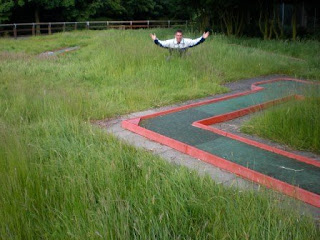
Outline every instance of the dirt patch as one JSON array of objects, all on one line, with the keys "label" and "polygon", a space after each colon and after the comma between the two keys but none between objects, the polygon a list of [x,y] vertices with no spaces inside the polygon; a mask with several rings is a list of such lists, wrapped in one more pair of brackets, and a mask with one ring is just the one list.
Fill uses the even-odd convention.
[{"label": "dirt patch", "polygon": [[56,49],[57,50],[47,51],[42,53],[37,56],[40,58],[46,58],[57,57],[57,55],[73,51],[77,50],[81,47],[79,46],[73,46],[75,47],[71,47]]}]

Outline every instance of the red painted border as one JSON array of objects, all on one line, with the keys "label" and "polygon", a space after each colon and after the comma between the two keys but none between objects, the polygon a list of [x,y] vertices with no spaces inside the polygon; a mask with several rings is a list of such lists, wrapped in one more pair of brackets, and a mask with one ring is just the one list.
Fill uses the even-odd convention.
[{"label": "red painted border", "polygon": [[[200,159],[206,162],[236,174],[240,176],[271,188],[320,208],[320,195],[313,193],[292,185],[247,168],[209,153],[165,136],[139,126],[139,120],[151,118],[162,115],[206,104],[225,100],[253,93],[265,89],[257,85],[284,80],[301,82],[309,84],[313,82],[289,78],[278,78],[270,80],[259,82],[252,84],[251,88],[252,90],[215,99],[187,105],[175,108],[165,111],[147,115],[140,118],[129,119],[122,122],[122,127],[153,140],[171,147],[179,151]],[[283,150],[260,143],[208,126],[214,123],[229,120],[276,104],[282,101],[286,101],[294,97],[300,100],[301,96],[291,96],[275,100],[236,111],[195,122],[191,125],[240,141],[279,154],[319,167],[320,164],[315,160],[287,152]]]},{"label": "red painted border", "polygon": [[259,104],[249,107],[238,110],[224,114],[219,115],[201,120],[194,122],[196,123],[200,123],[206,125],[210,125],[214,124],[231,120],[248,114],[256,112],[283,102],[295,99],[297,99],[294,94],[293,96],[289,96],[282,98],[266,102],[262,104]]},{"label": "red painted border", "polygon": [[213,124],[231,120],[251,113],[264,109],[278,103],[292,99],[292,95],[284,98],[275,100],[261,104],[253,106],[229,113],[216,116],[198,121],[195,122],[191,125],[208,131],[210,131],[223,136],[246,143],[247,144],[272,152],[309,164],[313,165],[320,168],[320,162],[307,157],[288,152],[275,147],[270,146],[241,136],[225,131],[219,129],[208,125],[213,125]]}]

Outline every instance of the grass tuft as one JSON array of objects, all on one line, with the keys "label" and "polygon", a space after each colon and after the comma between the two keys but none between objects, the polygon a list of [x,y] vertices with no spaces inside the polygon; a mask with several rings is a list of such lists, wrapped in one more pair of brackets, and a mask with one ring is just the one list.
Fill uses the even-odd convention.
[{"label": "grass tuft", "polygon": [[276,141],[290,146],[296,149],[312,151],[316,153],[320,153],[320,97],[309,97],[304,100],[290,102],[270,109],[252,118],[242,126],[241,130],[246,133],[251,134],[256,134],[262,137]]}]

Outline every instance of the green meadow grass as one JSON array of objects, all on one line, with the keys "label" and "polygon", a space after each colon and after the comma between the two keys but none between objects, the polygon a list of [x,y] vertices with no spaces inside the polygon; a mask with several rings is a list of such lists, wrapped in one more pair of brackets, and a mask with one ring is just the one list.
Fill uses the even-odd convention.
[{"label": "green meadow grass", "polygon": [[[203,44],[189,51],[189,55],[184,58],[175,57],[166,62],[167,51],[154,45],[150,39],[146,30],[128,31],[104,31],[82,31],[16,40],[0,38],[0,239],[225,239],[318,239],[320,232],[311,216],[300,216],[296,209],[278,207],[288,204],[269,191],[241,191],[214,183],[208,176],[201,176],[187,168],[174,166],[146,151],[138,150],[118,140],[91,124],[90,120],[115,117],[123,114],[197,98],[228,91],[221,84],[239,79],[276,73],[320,79],[319,69],[312,71],[314,56],[306,55],[307,62],[296,62],[240,47],[230,47],[226,38],[216,35]],[[50,58],[39,57],[40,52],[78,45],[80,50]],[[155,29],[159,38],[173,37],[172,31]],[[309,46],[292,44],[292,48],[302,52]],[[190,37],[197,36],[189,32]]]},{"label": "green meadow grass", "polygon": [[251,134],[256,134],[262,137],[274,140],[274,141],[286,144],[296,149],[312,151],[313,152],[320,153],[320,97],[308,97],[304,100],[300,101],[293,101],[267,110],[251,119],[242,126],[242,131]]},{"label": "green meadow grass", "polygon": [[[297,77],[306,78],[308,79],[319,80],[320,72],[320,45],[318,41],[308,40],[295,41],[283,40],[266,40],[262,41],[256,38],[240,38],[226,37],[222,35],[218,35],[217,38],[225,43],[232,44],[236,44],[240,46],[236,46],[232,45],[229,47],[237,49],[245,47],[247,53],[260,54],[265,57],[270,52],[269,56],[273,58],[276,64],[278,64],[281,69],[279,72],[291,75]],[[288,68],[282,65],[284,64],[289,67],[289,71],[284,70]],[[290,66],[286,65],[289,61],[292,65]],[[301,64],[298,64],[299,60],[303,60]],[[286,63],[282,62],[286,59]],[[292,58],[298,58],[296,59],[289,59]]]}]

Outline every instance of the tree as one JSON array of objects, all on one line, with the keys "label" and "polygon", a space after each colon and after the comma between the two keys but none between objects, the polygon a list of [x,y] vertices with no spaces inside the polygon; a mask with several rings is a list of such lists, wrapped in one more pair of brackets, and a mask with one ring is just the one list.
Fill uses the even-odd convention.
[{"label": "tree", "polygon": [[75,2],[75,0],[19,0],[20,4],[20,6],[25,5],[30,5],[33,7],[34,11],[34,18],[36,23],[39,23],[40,21],[40,12],[44,9],[54,9],[60,7],[65,7],[74,6]]},{"label": "tree", "polygon": [[244,25],[244,18],[249,6],[236,0],[230,0],[226,1],[220,0],[215,2],[219,3],[218,4],[218,10],[220,17],[221,21],[222,29],[226,28],[226,33],[228,36],[233,35],[237,36],[241,36],[243,31]]},{"label": "tree", "polygon": [[78,21],[83,21],[87,20],[91,17],[94,16],[119,15],[123,14],[124,9],[121,5],[121,0],[76,0],[75,4],[64,7],[62,13],[64,17],[64,19],[73,21],[77,20]]},{"label": "tree", "polygon": [[11,15],[11,9],[13,8],[14,4],[15,4],[13,0],[0,0],[0,23],[2,23],[4,21],[10,20],[9,19]]},{"label": "tree", "polygon": [[133,19],[137,20],[144,19],[154,11],[155,5],[155,1],[151,0],[128,0],[124,2],[126,3],[124,4],[123,2],[123,6],[126,10],[126,14],[128,19]]},{"label": "tree", "polygon": [[189,0],[189,4],[193,7],[196,17],[196,19],[200,26],[200,29],[203,30],[211,24],[215,23],[220,25],[220,30],[228,35],[232,35],[241,36],[245,25],[245,17],[247,16],[247,12],[251,10],[251,6],[254,1],[252,0],[242,0],[244,1],[236,0]]}]

